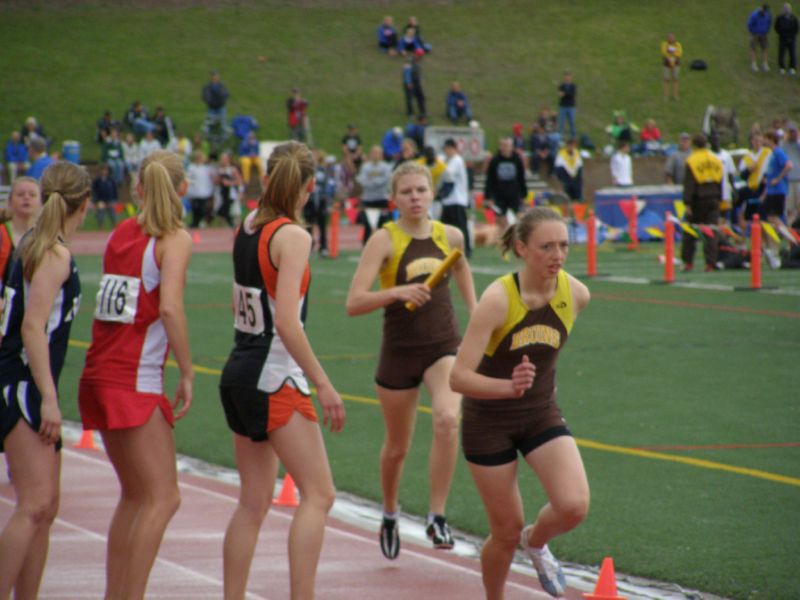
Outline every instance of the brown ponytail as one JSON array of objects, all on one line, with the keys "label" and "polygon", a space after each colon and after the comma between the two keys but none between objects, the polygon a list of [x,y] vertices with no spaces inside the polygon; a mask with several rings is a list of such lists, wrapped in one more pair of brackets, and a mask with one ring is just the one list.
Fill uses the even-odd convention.
[{"label": "brown ponytail", "polygon": [[77,211],[87,199],[91,190],[91,180],[87,171],[82,167],[66,161],[61,161],[50,166],[44,171],[41,182],[45,203],[31,232],[24,239],[20,249],[24,278],[30,281],[46,253],[53,249],[63,231],[66,219]]},{"label": "brown ponytail", "polygon": [[518,220],[516,224],[509,226],[502,235],[500,242],[500,248],[503,256],[513,251],[516,256],[520,255],[516,252],[515,244],[517,240],[526,242],[531,234],[539,224],[548,221],[555,221],[565,223],[563,218],[559,213],[548,207],[538,206],[530,209]]},{"label": "brown ponytail", "polygon": [[178,190],[185,179],[181,158],[176,154],[164,150],[153,152],[142,163],[139,176],[143,192],[141,212],[138,220],[146,234],[159,238],[178,230],[183,226],[182,219],[183,209],[179,195]]},{"label": "brown ponytail", "polygon": [[281,216],[285,216],[296,222],[298,221],[297,208],[297,202],[304,186],[314,176],[315,168],[313,156],[306,145],[296,142],[289,142],[278,146],[274,149],[267,163],[267,185],[259,201],[257,212],[253,219],[252,226],[256,228],[264,225]]}]

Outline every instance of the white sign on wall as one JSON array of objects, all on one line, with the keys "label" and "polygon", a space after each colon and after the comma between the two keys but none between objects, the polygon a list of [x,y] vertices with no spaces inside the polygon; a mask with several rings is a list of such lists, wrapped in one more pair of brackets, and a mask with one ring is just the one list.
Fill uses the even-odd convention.
[{"label": "white sign on wall", "polygon": [[484,148],[484,134],[482,129],[469,127],[453,127],[431,126],[425,129],[425,145],[433,147],[437,153],[442,153],[444,141],[451,137],[456,143],[460,153],[466,161],[481,161]]}]

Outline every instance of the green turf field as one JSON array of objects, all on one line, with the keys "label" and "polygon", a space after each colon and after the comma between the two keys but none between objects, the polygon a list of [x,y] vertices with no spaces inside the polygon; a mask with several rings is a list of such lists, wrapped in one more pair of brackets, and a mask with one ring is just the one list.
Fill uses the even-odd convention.
[{"label": "green turf field", "polygon": [[[107,108],[119,119],[135,98],[152,109],[162,104],[182,132],[198,132],[206,109],[199,96],[211,68],[219,69],[230,92],[228,115],[252,114],[261,122],[261,139],[284,139],[287,135],[285,101],[292,87],[299,86],[307,98],[315,143],[328,152],[337,152],[348,121],[358,124],[366,147],[379,141],[388,127],[406,124],[401,83],[401,58],[389,58],[376,50],[375,31],[384,14],[392,14],[400,30],[411,14],[419,17],[425,38],[434,48],[422,66],[432,125],[446,124],[444,102],[449,83],[459,79],[484,130],[489,148],[518,121],[528,128],[543,105],[555,106],[563,70],[572,69],[578,89],[578,130],[589,135],[599,149],[608,142],[604,131],[615,109],[624,109],[639,127],[649,116],[656,119],[666,140],[676,141],[679,131],[698,131],[707,105],[735,107],[740,120],[742,145],[754,120],[766,127],[777,117],[800,118],[798,78],[778,76],[775,61],[776,38],[770,34],[772,73],[751,73],[746,20],[759,3],[736,0],[601,0],[491,0],[438,0],[431,2],[352,0],[236,0],[110,2],[98,0],[5,0],[0,3],[0,60],[4,89],[0,97],[0,130],[3,140],[30,115],[36,115],[59,147],[65,138],[81,141],[83,159],[97,160],[100,146],[94,142],[95,122]],[[673,30],[684,49],[680,102],[662,102],[660,42]],[[709,64],[708,71],[690,71],[688,64],[699,57]],[[774,15],[782,3],[774,2]]]},{"label": "green turf field", "polygon": [[[614,557],[617,571],[673,582],[736,599],[792,599],[800,597],[796,558],[800,552],[800,408],[791,387],[800,354],[800,272],[765,272],[764,284],[781,288],[770,292],[733,292],[730,286],[748,286],[749,272],[679,275],[677,279],[698,285],[717,284],[719,289],[590,280],[593,302],[578,321],[559,363],[559,401],[582,448],[594,499],[588,520],[579,529],[552,543],[558,557],[596,566],[606,554]],[[380,327],[380,314],[349,319],[342,307],[357,256],[348,252],[338,260],[314,260],[308,330],[312,343],[346,402],[348,414],[344,433],[326,436],[337,488],[378,501],[377,463],[383,428],[372,384]],[[231,445],[216,392],[218,374],[233,341],[230,310],[230,256],[209,254],[193,256],[186,299],[194,361],[198,367],[193,410],[177,427],[179,451],[232,467]],[[98,257],[79,257],[85,301],[73,330],[73,341],[61,385],[64,409],[67,417],[76,419],[75,389],[89,334],[100,261]],[[432,428],[424,399],[400,498],[405,511],[422,515],[427,509],[427,451]],[[638,253],[608,247],[600,250],[597,271],[622,278],[659,279],[658,245],[645,245]],[[448,512],[455,527],[480,534],[487,532],[483,512],[464,463],[459,461]],[[492,251],[480,248],[473,262],[479,292],[498,274],[513,268]],[[536,480],[525,472],[521,480],[529,519],[544,499]],[[574,248],[568,269],[577,275],[585,272],[582,248]]]}]

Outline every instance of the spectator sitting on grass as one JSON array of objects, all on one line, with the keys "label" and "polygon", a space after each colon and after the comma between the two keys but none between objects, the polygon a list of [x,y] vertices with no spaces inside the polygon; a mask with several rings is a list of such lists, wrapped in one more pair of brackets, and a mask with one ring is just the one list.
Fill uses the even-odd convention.
[{"label": "spectator sitting on grass", "polygon": [[139,149],[140,159],[143,161],[151,154],[156,151],[162,149],[159,141],[155,137],[155,132],[151,130],[147,132],[139,144]]},{"label": "spectator sitting on grass", "polygon": [[645,121],[644,126],[640,132],[640,143],[636,149],[637,154],[647,155],[657,154],[662,151],[661,137],[661,133],[654,119],[650,118]]},{"label": "spectator sitting on grass", "polygon": [[543,165],[546,167],[546,176],[552,176],[555,156],[552,151],[550,142],[547,135],[538,121],[534,126],[529,142],[530,158],[530,168],[534,174],[540,174]]},{"label": "spectator sitting on grass", "polygon": [[401,128],[396,126],[386,131],[382,139],[382,145],[384,160],[388,162],[395,162],[400,156],[402,148],[403,136],[403,132]]},{"label": "spectator sitting on grass", "polygon": [[466,95],[462,90],[459,81],[453,81],[446,99],[446,105],[447,115],[453,124],[457,124],[463,118],[467,124],[473,118],[469,101]]},{"label": "spectator sitting on grass", "polygon": [[414,55],[419,50],[424,53],[425,51],[417,36],[415,27],[407,27],[404,34],[398,41],[397,48],[400,55]]},{"label": "spectator sitting on grass", "polygon": [[94,206],[97,225],[99,229],[103,229],[106,215],[108,216],[113,228],[116,224],[116,214],[115,209],[118,198],[118,189],[113,177],[111,175],[111,170],[108,164],[103,164],[100,168],[100,174],[92,181],[92,202]]},{"label": "spectator sitting on grass", "polygon": [[141,162],[139,145],[136,141],[134,134],[130,132],[126,134],[124,141],[121,142],[126,170],[130,176],[132,182],[134,181]]},{"label": "spectator sitting on grass", "polygon": [[150,119],[147,109],[142,104],[139,100],[135,100],[126,113],[124,119],[125,125],[139,138],[145,136],[148,131],[153,131],[155,126]]},{"label": "spectator sitting on grass", "polygon": [[22,141],[19,131],[13,131],[6,145],[4,156],[9,178],[9,183],[13,183],[17,176],[23,175],[29,165],[28,160],[28,149]]},{"label": "spectator sitting on grass", "polygon": [[20,132],[21,138],[24,144],[29,147],[32,140],[38,137],[45,141],[45,146],[50,145],[46,137],[44,130],[35,117],[31,116],[25,120]]},{"label": "spectator sitting on grass", "polygon": [[113,128],[121,129],[121,126],[120,122],[112,117],[112,113],[108,110],[106,110],[101,118],[97,121],[96,128],[96,142],[101,143],[107,138]]},{"label": "spectator sitting on grass", "polygon": [[426,53],[430,53],[432,49],[431,44],[425,42],[422,38],[421,27],[416,16],[409,16],[407,23],[404,28],[404,37],[408,30],[413,28],[415,37],[419,45]]},{"label": "spectator sitting on grass", "polygon": [[392,56],[397,54],[398,37],[397,32],[393,24],[393,17],[388,15],[384,17],[383,21],[377,30],[378,47],[382,50]]},{"label": "spectator sitting on grass", "polygon": [[606,131],[609,135],[611,139],[611,143],[617,146],[622,141],[632,142],[634,134],[638,133],[639,129],[636,125],[628,121],[625,111],[618,110],[613,113],[612,123],[606,127]]},{"label": "spectator sitting on grass", "polygon": [[161,144],[162,148],[166,148],[169,143],[171,137],[174,137],[174,124],[172,121],[171,117],[167,116],[163,107],[158,105],[153,116],[153,123],[155,126],[155,136]]}]

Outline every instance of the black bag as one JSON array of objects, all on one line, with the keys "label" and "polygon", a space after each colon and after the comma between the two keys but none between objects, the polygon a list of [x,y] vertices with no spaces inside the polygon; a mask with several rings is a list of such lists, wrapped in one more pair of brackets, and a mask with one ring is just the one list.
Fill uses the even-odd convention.
[{"label": "black bag", "polygon": [[691,70],[704,71],[708,69],[708,67],[705,61],[701,59],[696,59],[691,62],[690,67]]}]

